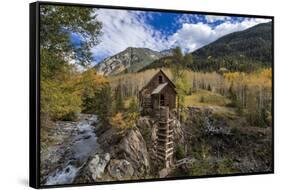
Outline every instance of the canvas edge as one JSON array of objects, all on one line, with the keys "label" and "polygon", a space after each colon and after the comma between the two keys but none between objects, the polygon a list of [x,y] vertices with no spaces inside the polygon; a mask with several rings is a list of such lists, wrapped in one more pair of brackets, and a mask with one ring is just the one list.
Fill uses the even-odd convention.
[{"label": "canvas edge", "polygon": [[38,70],[39,71],[38,65],[39,67],[39,40],[38,42],[39,36],[39,23],[38,25],[39,20],[38,16],[39,11],[38,6],[39,8],[39,2],[29,3],[29,63],[29,186],[35,188],[40,188],[40,146],[39,126],[40,128],[39,121],[39,114],[40,114],[38,106],[40,101],[38,96],[39,90],[38,86],[39,82]]}]

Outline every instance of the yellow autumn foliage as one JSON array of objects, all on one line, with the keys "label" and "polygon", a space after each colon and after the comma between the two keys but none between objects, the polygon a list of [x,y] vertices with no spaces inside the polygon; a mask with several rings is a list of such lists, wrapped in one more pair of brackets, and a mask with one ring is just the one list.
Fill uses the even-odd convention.
[{"label": "yellow autumn foliage", "polygon": [[126,128],[126,126],[127,126],[125,121],[123,117],[123,113],[119,112],[117,113],[112,117],[111,116],[110,122],[111,126],[116,127],[122,129]]},{"label": "yellow autumn foliage", "polygon": [[110,121],[110,125],[119,129],[127,129],[133,127],[137,120],[139,116],[139,113],[135,112],[124,113],[122,112],[118,112],[112,117],[111,117]]},{"label": "yellow autumn foliage", "polygon": [[267,88],[271,88],[272,80],[272,69],[270,68],[266,68],[252,73],[234,72],[223,73],[225,74],[223,75],[225,79],[230,82],[234,82],[237,86],[237,84],[242,84],[255,87],[257,86],[261,86]]},{"label": "yellow autumn foliage", "polygon": [[245,74],[241,72],[227,72],[229,73],[225,73],[223,74],[224,78],[225,78],[230,81],[234,81],[240,79],[238,78],[242,78]]}]

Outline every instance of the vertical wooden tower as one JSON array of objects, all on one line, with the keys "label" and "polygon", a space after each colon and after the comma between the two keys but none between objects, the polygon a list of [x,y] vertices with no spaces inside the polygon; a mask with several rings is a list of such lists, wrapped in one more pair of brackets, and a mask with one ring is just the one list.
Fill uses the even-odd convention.
[{"label": "vertical wooden tower", "polygon": [[164,168],[170,168],[173,162],[174,145],[173,142],[173,129],[171,124],[172,120],[169,116],[169,107],[164,106],[159,108],[159,114],[158,126],[157,135],[157,157]]}]

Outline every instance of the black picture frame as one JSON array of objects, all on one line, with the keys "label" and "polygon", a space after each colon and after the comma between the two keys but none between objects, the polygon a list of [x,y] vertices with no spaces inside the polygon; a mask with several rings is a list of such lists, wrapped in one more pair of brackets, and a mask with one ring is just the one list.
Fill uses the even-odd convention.
[{"label": "black picture frame", "polygon": [[[84,4],[76,3],[66,3],[42,1],[38,2],[30,3],[29,7],[30,13],[29,21],[30,41],[30,56],[30,75],[29,84],[30,88],[29,95],[29,121],[30,125],[29,130],[29,185],[34,188],[49,188],[62,187],[85,186],[93,185],[112,184],[134,183],[139,182],[164,181],[171,180],[178,180],[202,178],[226,177],[252,175],[269,174],[274,174],[274,16],[241,14],[229,13],[207,12],[198,11],[176,10],[162,9],[152,8],[130,7],[103,5]],[[272,66],[272,163],[272,167],[271,171],[265,172],[242,173],[218,175],[195,176],[177,177],[167,178],[147,179],[103,182],[97,182],[93,184],[80,184],[58,185],[40,185],[40,12],[39,10],[41,5],[71,6],[78,7],[105,8],[103,9],[132,10],[151,11],[166,12],[183,13],[204,14],[222,16],[237,16],[253,18],[266,18],[272,20],[272,59],[273,57]]]}]

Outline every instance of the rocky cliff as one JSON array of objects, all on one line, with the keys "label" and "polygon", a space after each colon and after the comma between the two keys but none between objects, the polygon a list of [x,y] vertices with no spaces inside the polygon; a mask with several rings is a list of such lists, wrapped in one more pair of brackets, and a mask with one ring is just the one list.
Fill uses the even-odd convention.
[{"label": "rocky cliff", "polygon": [[105,60],[101,62],[97,65],[95,67],[98,72],[99,73],[105,75],[112,75],[127,72],[134,72],[138,71],[144,67],[148,65],[154,61],[162,57],[167,53],[165,51],[162,55],[162,53],[146,48],[138,48],[128,47],[128,48],[121,52],[105,59]]}]

